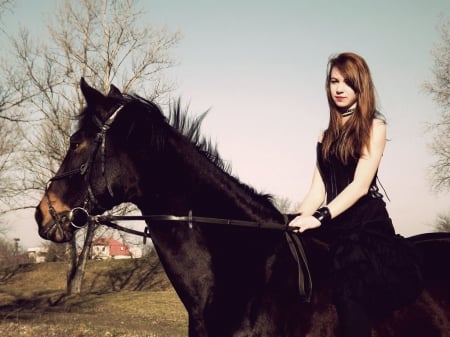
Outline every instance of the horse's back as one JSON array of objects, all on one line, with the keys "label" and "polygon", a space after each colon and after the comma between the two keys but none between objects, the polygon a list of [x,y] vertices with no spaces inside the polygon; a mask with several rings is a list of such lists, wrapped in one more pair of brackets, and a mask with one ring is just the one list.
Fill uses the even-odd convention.
[{"label": "horse's back", "polygon": [[[374,332],[373,336],[418,337],[450,337],[450,264],[449,260],[450,254],[450,233],[426,233],[407,238],[417,249],[422,259],[422,266],[424,281],[424,289],[415,302],[397,310],[386,317],[375,319],[373,323]],[[337,322],[333,322],[335,328],[319,336],[335,336]]]},{"label": "horse's back", "polygon": [[421,254],[423,259],[423,272],[425,281],[431,282],[434,281],[450,281],[450,264],[449,260],[450,256],[450,232],[438,232],[434,233],[429,233],[421,234],[406,238],[415,245]]},{"label": "horse's back", "polygon": [[416,321],[422,321],[422,332],[418,329],[410,336],[429,336],[450,337],[450,264],[449,260],[450,256],[450,232],[438,232],[434,233],[426,233],[407,238],[418,250],[422,257],[422,266],[424,282],[424,290],[417,300],[415,304],[397,313],[398,318],[401,322],[401,316],[408,313],[416,317]]}]

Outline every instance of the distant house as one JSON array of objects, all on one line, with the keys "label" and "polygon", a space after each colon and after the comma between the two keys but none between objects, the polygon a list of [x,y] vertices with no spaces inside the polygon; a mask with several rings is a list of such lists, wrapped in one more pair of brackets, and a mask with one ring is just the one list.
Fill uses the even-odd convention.
[{"label": "distant house", "polygon": [[28,248],[27,252],[29,259],[35,263],[41,263],[46,261],[46,257],[48,252],[48,247],[37,247],[33,248]]},{"label": "distant house", "polygon": [[93,242],[91,254],[91,259],[128,259],[132,257],[132,255],[128,246],[112,238],[99,238]]}]

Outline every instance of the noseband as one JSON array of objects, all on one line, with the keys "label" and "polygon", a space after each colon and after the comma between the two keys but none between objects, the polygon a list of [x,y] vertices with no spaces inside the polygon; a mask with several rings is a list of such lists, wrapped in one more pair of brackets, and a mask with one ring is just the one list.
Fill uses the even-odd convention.
[{"label": "noseband", "polygon": [[[105,163],[106,161],[106,153],[105,149],[106,143],[106,135],[111,126],[124,106],[125,105],[120,105],[103,124],[97,116],[94,115],[93,120],[100,130],[95,137],[95,144],[86,162],[76,169],[58,174],[53,177],[49,180],[49,183],[68,178],[77,175],[81,175],[87,184],[87,194],[82,207],[76,207],[70,211],[68,215],[58,215],[52,204],[48,194],[49,184],[46,185],[45,195],[47,202],[49,211],[56,226],[57,225],[62,226],[65,220],[69,220],[72,226],[76,228],[83,228],[89,221],[83,222],[77,219],[82,214],[81,210],[90,210],[92,205],[96,205],[98,207],[106,210],[106,208],[101,207],[93,192],[90,180],[92,167],[100,149],[101,151],[101,160],[102,174],[105,180],[108,191],[110,196],[114,196],[112,188],[106,175]],[[77,225],[83,223],[83,225]]]}]

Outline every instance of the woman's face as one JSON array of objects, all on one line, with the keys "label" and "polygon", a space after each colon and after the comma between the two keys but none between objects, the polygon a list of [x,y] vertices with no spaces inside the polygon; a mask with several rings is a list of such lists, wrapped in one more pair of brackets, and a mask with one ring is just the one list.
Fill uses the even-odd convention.
[{"label": "woman's face", "polygon": [[333,67],[331,70],[329,85],[330,93],[333,100],[337,107],[341,109],[346,109],[353,108],[356,104],[357,96],[355,92],[346,82],[344,78],[336,67]]}]

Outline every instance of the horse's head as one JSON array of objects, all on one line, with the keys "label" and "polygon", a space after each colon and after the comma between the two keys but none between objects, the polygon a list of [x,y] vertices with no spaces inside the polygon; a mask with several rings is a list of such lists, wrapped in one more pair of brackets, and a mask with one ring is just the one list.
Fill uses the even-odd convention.
[{"label": "horse's head", "polygon": [[[137,154],[135,134],[142,127],[136,117],[136,99],[131,100],[129,96],[124,95],[112,85],[108,95],[104,95],[91,87],[82,79],[80,85],[86,101],[86,106],[80,115],[78,130],[71,136],[69,149],[56,175],[51,179],[39,204],[36,209],[35,218],[39,227],[39,233],[41,237],[57,242],[63,242],[71,240],[77,228],[84,226],[88,219],[86,214],[99,214],[112,207],[126,201],[134,202],[140,193],[139,180],[135,165]],[[155,111],[154,116],[163,120],[159,108],[147,101]]]}]

